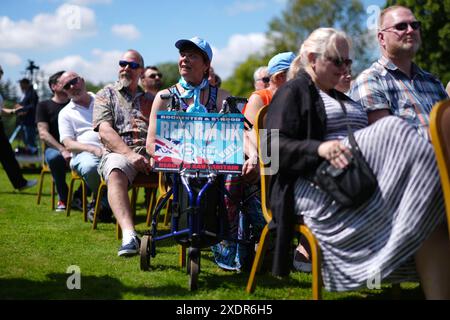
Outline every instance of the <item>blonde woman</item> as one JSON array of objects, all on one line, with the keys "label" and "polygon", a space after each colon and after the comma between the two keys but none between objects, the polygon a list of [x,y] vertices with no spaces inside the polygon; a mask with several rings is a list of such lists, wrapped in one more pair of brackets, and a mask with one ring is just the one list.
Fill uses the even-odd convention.
[{"label": "blonde woman", "polygon": [[[441,188],[432,147],[426,140],[419,137],[413,127],[397,117],[387,116],[369,127],[366,113],[361,106],[334,88],[350,64],[350,41],[345,34],[330,28],[321,28],[314,31],[303,44],[295,63],[299,64],[300,71],[297,77],[280,88],[271,103],[267,117],[267,129],[277,129],[279,133],[279,171],[271,180],[270,201],[277,228],[277,239],[273,272],[277,275],[285,275],[291,262],[289,253],[295,216],[299,215],[316,236],[322,251],[322,274],[325,288],[332,291],[345,291],[364,287],[376,277],[392,282],[413,281],[419,280],[428,299],[450,299],[450,263],[449,242],[445,224],[445,212]],[[346,118],[338,100],[343,102],[357,142],[364,156],[377,178],[379,188],[363,205],[353,208],[343,208],[326,193],[315,186],[311,179],[320,162],[327,160],[336,168],[346,168],[349,163],[347,156],[352,153],[347,137]]]}]

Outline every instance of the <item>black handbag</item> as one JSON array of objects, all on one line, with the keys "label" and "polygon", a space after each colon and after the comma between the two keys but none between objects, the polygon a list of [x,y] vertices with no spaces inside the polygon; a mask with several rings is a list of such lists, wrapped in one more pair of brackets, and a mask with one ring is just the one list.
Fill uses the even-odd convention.
[{"label": "black handbag", "polygon": [[343,103],[336,97],[345,115],[349,141],[351,146],[352,157],[348,158],[350,164],[344,169],[337,168],[330,164],[327,160],[322,162],[317,169],[313,180],[322,190],[326,192],[338,203],[345,207],[358,207],[367,201],[375,192],[378,186],[378,182],[372,170],[364,158],[355,139],[348,120],[346,109]]}]

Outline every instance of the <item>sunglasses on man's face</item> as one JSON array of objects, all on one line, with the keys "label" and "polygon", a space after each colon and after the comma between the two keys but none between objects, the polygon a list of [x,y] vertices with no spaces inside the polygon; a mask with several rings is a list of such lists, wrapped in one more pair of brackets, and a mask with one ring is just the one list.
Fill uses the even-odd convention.
[{"label": "sunglasses on man's face", "polygon": [[65,84],[63,87],[64,90],[69,90],[71,86],[76,85],[80,79],[79,77],[76,77],[74,78]]},{"label": "sunglasses on man's face", "polygon": [[404,22],[398,23],[393,26],[383,29],[382,31],[392,28],[396,29],[398,31],[404,31],[408,29],[408,24],[413,30],[417,30],[420,29],[421,25],[421,22],[419,21],[415,21],[408,23],[409,22]]},{"label": "sunglasses on man's face", "polygon": [[352,65],[352,59],[347,59],[334,57],[330,57],[326,56],[326,59],[332,62],[338,68],[343,66],[344,64],[347,68],[348,67]]},{"label": "sunglasses on man's face", "polygon": [[153,73],[155,74],[151,74],[147,77],[149,78],[154,79],[157,77],[161,78],[160,79],[164,76],[160,73]]},{"label": "sunglasses on man's face", "polygon": [[129,66],[129,68],[133,69],[134,70],[140,68],[140,64],[135,62],[129,61],[131,62],[127,61],[121,60],[119,62],[119,66],[123,68],[126,68],[124,67]]}]

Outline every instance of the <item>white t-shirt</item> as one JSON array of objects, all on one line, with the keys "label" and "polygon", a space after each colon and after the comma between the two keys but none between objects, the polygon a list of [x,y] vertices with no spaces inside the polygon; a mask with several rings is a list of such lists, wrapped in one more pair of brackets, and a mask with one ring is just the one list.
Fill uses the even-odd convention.
[{"label": "white t-shirt", "polygon": [[60,142],[63,142],[64,139],[69,138],[81,143],[94,145],[100,147],[102,147],[99,134],[93,130],[92,122],[93,116],[93,109],[95,96],[92,92],[87,93],[91,96],[91,101],[88,109],[71,101],[61,110],[58,116],[58,128],[60,136]]}]

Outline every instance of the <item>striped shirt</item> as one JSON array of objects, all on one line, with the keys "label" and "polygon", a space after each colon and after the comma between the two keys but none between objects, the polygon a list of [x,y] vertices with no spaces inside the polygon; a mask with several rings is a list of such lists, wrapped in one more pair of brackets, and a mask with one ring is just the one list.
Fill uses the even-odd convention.
[{"label": "striped shirt", "polygon": [[438,79],[431,74],[423,70],[413,63],[411,73],[411,78],[404,74],[395,64],[385,57],[381,57],[378,61],[374,62],[371,67],[361,73],[353,84],[350,93],[351,98],[363,106],[367,112],[379,110],[389,110],[391,114],[398,116],[405,120],[416,128],[419,134],[429,140],[429,135],[428,131],[429,123],[429,115],[434,104],[449,97],[448,96],[443,85]]}]

